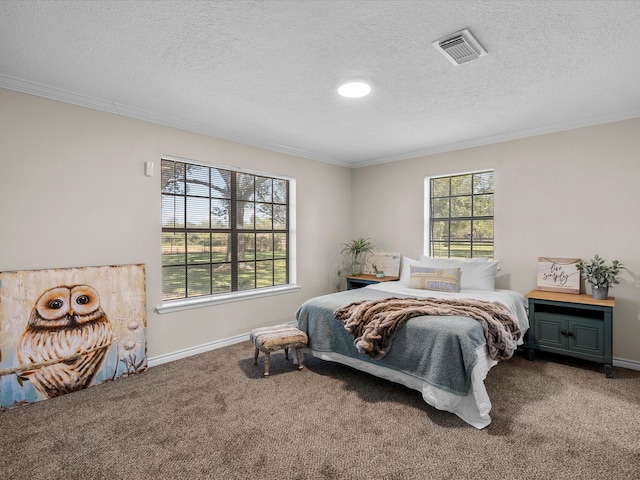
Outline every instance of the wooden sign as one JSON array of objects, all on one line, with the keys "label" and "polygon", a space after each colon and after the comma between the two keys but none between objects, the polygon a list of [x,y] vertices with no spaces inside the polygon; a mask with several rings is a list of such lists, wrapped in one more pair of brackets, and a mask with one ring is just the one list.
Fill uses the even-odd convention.
[{"label": "wooden sign", "polygon": [[581,260],[576,258],[562,258],[538,257],[537,280],[537,290],[578,294],[580,293],[580,273],[577,269],[577,263]]},{"label": "wooden sign", "polygon": [[379,271],[383,271],[386,276],[399,276],[401,253],[374,252],[366,258],[367,260],[363,269],[363,273],[368,274],[375,274],[373,267],[374,263]]}]

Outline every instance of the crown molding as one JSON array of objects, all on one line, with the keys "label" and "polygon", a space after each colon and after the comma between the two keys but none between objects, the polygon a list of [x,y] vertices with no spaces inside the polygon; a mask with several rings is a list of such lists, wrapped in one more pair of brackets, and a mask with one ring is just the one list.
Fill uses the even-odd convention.
[{"label": "crown molding", "polygon": [[511,132],[493,136],[478,138],[419,150],[400,155],[389,156],[358,162],[352,162],[351,168],[357,168],[405,160],[442,153],[499,143],[553,133],[609,123],[637,118],[640,118],[640,110],[631,110],[624,112],[599,116],[532,129]]},{"label": "crown molding", "polygon": [[93,109],[216,138],[240,144],[348,168],[358,168],[454,151],[574,129],[636,118],[640,117],[640,109],[556,124],[528,130],[517,131],[422,149],[402,154],[352,162],[342,161],[316,153],[270,142],[265,140],[211,128],[207,126],[155,113],[116,103],[13,77],[0,74],[0,88],[3,88],[62,102]]}]

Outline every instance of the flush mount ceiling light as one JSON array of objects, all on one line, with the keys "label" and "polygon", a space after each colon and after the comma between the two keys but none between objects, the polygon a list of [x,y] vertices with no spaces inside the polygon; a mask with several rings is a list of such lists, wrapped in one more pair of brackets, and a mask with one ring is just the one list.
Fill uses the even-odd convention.
[{"label": "flush mount ceiling light", "polygon": [[371,92],[371,86],[367,83],[363,81],[353,81],[342,84],[338,89],[338,93],[342,96],[348,98],[359,98],[363,97],[367,95]]}]

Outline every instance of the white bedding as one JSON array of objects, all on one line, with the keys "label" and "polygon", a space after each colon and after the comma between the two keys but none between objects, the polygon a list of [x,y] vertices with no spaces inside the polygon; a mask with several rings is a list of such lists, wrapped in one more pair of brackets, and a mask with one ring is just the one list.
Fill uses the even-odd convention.
[{"label": "white bedding", "polygon": [[[484,384],[484,379],[491,368],[498,363],[489,357],[487,348],[485,344],[476,350],[478,361],[471,373],[471,385],[467,394],[463,396],[454,394],[431,385],[415,377],[390,368],[332,352],[310,351],[315,357],[344,364],[382,378],[396,382],[421,392],[424,401],[435,408],[453,413],[469,424],[479,429],[486,427],[491,421],[490,415],[491,403]],[[524,335],[529,327],[525,297],[520,293],[510,290],[462,290],[458,293],[415,289],[404,286],[399,282],[383,282],[365,287],[393,294],[421,297],[454,298],[471,298],[488,301],[496,301],[505,305],[517,318],[522,334],[517,344],[522,345]]]}]

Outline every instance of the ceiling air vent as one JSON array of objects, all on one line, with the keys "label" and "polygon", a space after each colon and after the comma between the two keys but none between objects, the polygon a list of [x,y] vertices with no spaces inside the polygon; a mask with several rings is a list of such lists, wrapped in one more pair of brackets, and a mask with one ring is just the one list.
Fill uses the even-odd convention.
[{"label": "ceiling air vent", "polygon": [[455,65],[458,65],[472,61],[487,53],[484,49],[472,35],[468,28],[449,35],[432,43],[435,48],[442,52],[445,57]]}]

